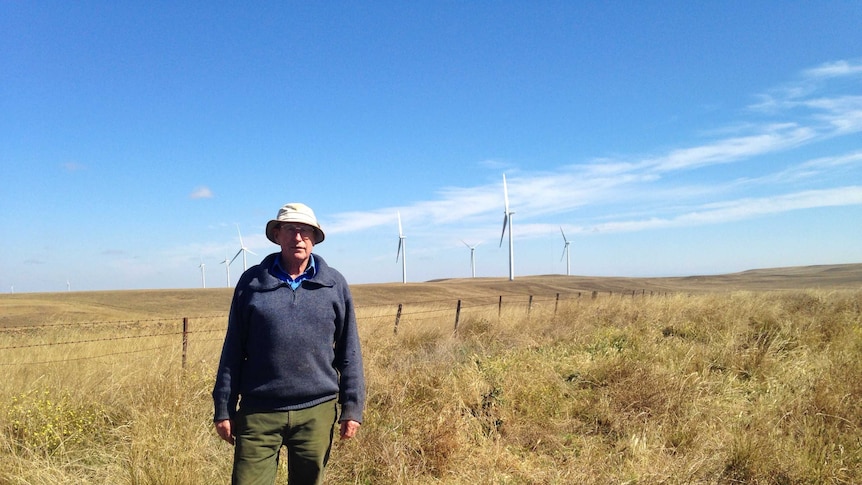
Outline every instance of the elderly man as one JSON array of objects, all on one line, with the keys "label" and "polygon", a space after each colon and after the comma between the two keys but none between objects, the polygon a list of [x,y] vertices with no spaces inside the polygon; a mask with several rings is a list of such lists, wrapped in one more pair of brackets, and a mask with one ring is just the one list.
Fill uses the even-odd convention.
[{"label": "elderly man", "polygon": [[291,203],[283,206],[266,227],[267,238],[281,247],[280,252],[271,254],[243,274],[236,286],[215,385],[212,394],[215,408],[214,423],[220,437],[234,446],[232,484],[271,484],[275,482],[280,447],[287,448],[288,484],[321,484],[332,445],[335,423],[340,422],[341,439],[352,438],[360,427],[365,399],[365,387],[362,358],[352,297],[344,277],[311,250],[326,238],[312,210],[302,203]]}]

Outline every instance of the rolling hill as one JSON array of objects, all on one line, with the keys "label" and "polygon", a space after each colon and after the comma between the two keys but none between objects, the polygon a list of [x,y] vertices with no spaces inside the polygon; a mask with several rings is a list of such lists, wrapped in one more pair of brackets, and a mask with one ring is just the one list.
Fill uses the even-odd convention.
[{"label": "rolling hill", "polygon": [[[567,296],[577,293],[637,292],[654,293],[800,290],[805,289],[862,289],[862,264],[843,264],[761,269],[718,275],[643,278],[548,275],[517,277],[514,282],[504,278],[483,278],[449,279],[407,284],[396,283],[352,285],[352,290],[357,307],[401,303],[518,295],[552,296],[558,293]],[[172,316],[191,316],[228,312],[233,289],[228,288],[200,289],[138,290],[48,293],[21,293],[0,295],[0,327],[33,325],[60,322],[128,320]]]}]

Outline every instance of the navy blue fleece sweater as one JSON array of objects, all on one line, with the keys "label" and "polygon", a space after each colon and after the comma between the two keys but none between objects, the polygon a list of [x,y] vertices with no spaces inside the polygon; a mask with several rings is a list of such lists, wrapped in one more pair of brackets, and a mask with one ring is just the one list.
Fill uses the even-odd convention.
[{"label": "navy blue fleece sweater", "polygon": [[227,330],[213,393],[215,421],[234,417],[238,405],[245,412],[276,411],[302,409],[337,398],[342,408],[340,420],[353,420],[361,422],[365,401],[365,385],[361,352],[352,297],[344,277],[315,253],[316,274],[294,290],[269,272],[278,253],[274,253],[246,271],[237,283],[231,306]]}]

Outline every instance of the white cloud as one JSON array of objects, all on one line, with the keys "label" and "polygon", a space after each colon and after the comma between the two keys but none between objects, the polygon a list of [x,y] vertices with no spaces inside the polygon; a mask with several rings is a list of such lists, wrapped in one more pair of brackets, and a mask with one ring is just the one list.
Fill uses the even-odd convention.
[{"label": "white cloud", "polygon": [[817,67],[804,71],[804,75],[810,78],[831,78],[862,74],[862,62],[856,61],[839,60],[839,61],[825,63]]},{"label": "white cloud", "polygon": [[208,187],[204,186],[196,187],[189,196],[190,198],[195,199],[199,199],[212,198],[214,195]]},{"label": "white cloud", "polygon": [[63,169],[69,172],[73,172],[85,170],[86,168],[84,165],[76,162],[67,162],[62,165]]},{"label": "white cloud", "polygon": [[[589,228],[568,225],[572,230],[614,232],[728,222],[806,208],[860,204],[862,189],[856,186],[829,188],[829,181],[853,179],[859,171],[862,152],[846,135],[862,131],[862,96],[826,89],[827,79],[862,73],[862,63],[836,61],[803,72],[802,80],[764,94],[755,117],[747,116],[711,131],[703,143],[671,149],[662,154],[615,159],[594,159],[581,163],[562,165],[557,171],[536,173],[511,168],[506,171],[511,206],[517,216],[520,238],[546,233],[557,224],[547,222],[549,218],[597,221]],[[400,211],[405,225],[430,235],[469,226],[472,231],[497,231],[503,211],[502,179],[473,187],[450,187],[440,190],[432,200],[421,200],[406,206],[337,214],[327,229],[332,232],[356,232],[380,226],[396,227],[395,212]],[[840,145],[845,154],[823,155],[795,165],[791,156],[774,157],[805,146],[829,150],[822,142],[843,136],[851,145]],[[707,178],[700,172],[716,165],[739,164],[733,169],[712,171]],[[493,159],[479,162],[502,172],[503,164]],[[716,197],[732,198],[743,191],[747,197],[716,203]],[[769,194],[792,189],[796,191],[777,196]],[[755,189],[761,197],[750,197]]]},{"label": "white cloud", "polygon": [[830,189],[801,191],[801,192],[761,198],[749,198],[705,205],[700,209],[670,218],[661,218],[655,217],[639,220],[609,222],[596,225],[595,230],[599,232],[631,232],[652,229],[733,222],[766,215],[798,210],[837,206],[862,205],[862,186],[849,186]]},{"label": "white cloud", "polygon": [[674,150],[666,155],[646,162],[657,170],[662,172],[687,169],[719,163],[726,163],[757,155],[793,147],[810,140],[815,137],[815,132],[809,128],[798,126],[792,123],[764,127],[764,132],[747,136],[728,138],[704,145]]}]

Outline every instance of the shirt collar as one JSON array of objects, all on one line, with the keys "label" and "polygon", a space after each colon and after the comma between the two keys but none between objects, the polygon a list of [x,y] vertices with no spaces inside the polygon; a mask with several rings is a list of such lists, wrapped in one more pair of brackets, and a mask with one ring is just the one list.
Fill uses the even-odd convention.
[{"label": "shirt collar", "polygon": [[312,253],[309,258],[309,263],[305,271],[294,279],[290,277],[289,273],[280,265],[280,255],[276,257],[271,269],[271,273],[279,279],[284,282],[290,283],[295,288],[304,280],[312,278],[316,273],[316,265],[314,256]]}]

